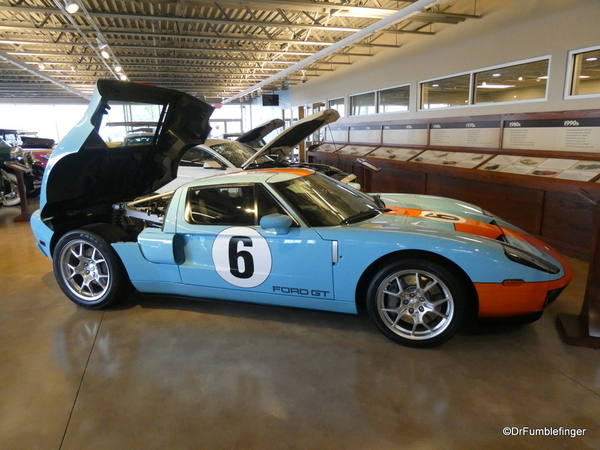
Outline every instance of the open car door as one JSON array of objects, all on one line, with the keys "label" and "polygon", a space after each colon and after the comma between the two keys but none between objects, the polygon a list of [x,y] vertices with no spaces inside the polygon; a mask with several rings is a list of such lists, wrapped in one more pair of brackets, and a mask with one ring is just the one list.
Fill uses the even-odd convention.
[{"label": "open car door", "polygon": [[[180,160],[187,149],[204,142],[210,131],[208,121],[214,108],[201,100],[182,92],[152,86],[112,80],[99,80],[87,110],[82,120],[65,137],[59,144],[49,160],[43,182],[40,204],[42,219],[65,214],[73,215],[86,210],[108,207],[115,203],[128,201],[155,191],[175,179]],[[124,145],[115,138],[114,127],[107,128],[105,123],[121,121],[133,122],[143,120],[156,122],[156,127],[152,140],[142,145]]]}]

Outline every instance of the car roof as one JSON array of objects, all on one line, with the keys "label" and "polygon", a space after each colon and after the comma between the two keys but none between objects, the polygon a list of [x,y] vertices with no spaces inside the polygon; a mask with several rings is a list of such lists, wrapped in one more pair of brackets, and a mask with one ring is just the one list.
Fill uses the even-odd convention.
[{"label": "car roof", "polygon": [[192,181],[183,185],[184,189],[203,186],[209,186],[231,184],[264,183],[268,180],[272,181],[283,181],[308,176],[316,172],[308,169],[298,168],[273,168],[269,169],[243,170],[235,172],[216,175]]}]

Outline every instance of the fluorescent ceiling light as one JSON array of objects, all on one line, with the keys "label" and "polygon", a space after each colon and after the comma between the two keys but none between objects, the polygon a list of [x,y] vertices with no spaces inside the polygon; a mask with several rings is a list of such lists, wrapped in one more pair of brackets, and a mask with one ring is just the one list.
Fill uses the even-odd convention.
[{"label": "fluorescent ceiling light", "polygon": [[106,59],[109,59],[110,58],[110,54],[106,50],[102,50],[101,52],[101,56]]},{"label": "fluorescent ceiling light", "polygon": [[585,59],[587,60],[585,61],[595,61],[599,58],[595,57],[589,57]]},{"label": "fluorescent ceiling light", "polygon": [[501,89],[512,88],[516,86],[514,85],[492,84],[484,84],[478,85],[477,88],[486,89]]},{"label": "fluorescent ceiling light", "polygon": [[495,77],[499,77],[502,75],[499,73],[495,73],[491,76]]},{"label": "fluorescent ceiling light", "polygon": [[70,14],[77,13],[75,12],[79,11],[79,4],[74,1],[65,1],[65,5],[66,11]]},{"label": "fluorescent ceiling light", "polygon": [[383,19],[397,12],[396,10],[386,9],[382,9],[354,7],[351,9],[343,9],[343,7],[339,9],[330,9],[330,16],[345,17],[363,18],[378,19]]},{"label": "fluorescent ceiling light", "polygon": [[97,37],[96,39],[98,44],[98,48],[101,50],[107,47],[108,47],[108,45],[106,41],[101,37]]}]

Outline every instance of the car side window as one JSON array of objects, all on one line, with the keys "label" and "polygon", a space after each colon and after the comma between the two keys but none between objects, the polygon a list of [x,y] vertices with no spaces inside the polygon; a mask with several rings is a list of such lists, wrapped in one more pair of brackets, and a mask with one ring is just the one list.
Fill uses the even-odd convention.
[{"label": "car side window", "polygon": [[212,161],[216,162],[221,165],[223,164],[214,156],[205,150],[200,148],[192,148],[186,152],[183,157],[180,164],[182,166],[198,166],[202,167],[206,161]]},{"label": "car side window", "polygon": [[191,224],[257,226],[262,216],[275,213],[288,214],[260,183],[255,185],[215,186],[200,188],[189,188],[186,207],[186,220]]}]

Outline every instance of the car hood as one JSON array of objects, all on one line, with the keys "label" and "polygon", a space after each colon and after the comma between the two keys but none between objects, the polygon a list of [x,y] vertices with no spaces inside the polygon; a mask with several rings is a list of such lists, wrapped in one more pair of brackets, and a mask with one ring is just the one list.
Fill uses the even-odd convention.
[{"label": "car hood", "polygon": [[281,133],[274,139],[255,153],[252,157],[245,162],[241,168],[245,169],[255,162],[260,156],[274,156],[282,154],[286,156],[303,140],[319,129],[327,124],[337,121],[340,117],[338,111],[331,109],[318,112],[299,121]]},{"label": "car hood", "polygon": [[395,207],[406,208],[414,210],[426,210],[432,212],[440,212],[457,215],[486,223],[491,223],[498,218],[489,213],[484,211],[481,207],[459,200],[442,197],[428,195],[408,194],[394,194],[385,193],[381,194],[377,194],[383,201],[387,207]]},{"label": "car hood", "polygon": [[563,257],[554,249],[535,237],[515,226],[497,217],[475,205],[458,200],[434,196],[407,194],[378,194],[386,205],[386,212],[372,219],[352,225],[356,227],[394,231],[407,231],[416,230],[428,232],[448,237],[457,233],[469,235],[474,239],[482,238],[495,240],[523,250],[551,262],[558,261],[564,266],[568,266]]},{"label": "car hood", "polygon": [[243,143],[252,147],[257,147],[264,138],[266,136],[273,131],[284,126],[285,124],[284,120],[280,119],[274,119],[257,126],[259,127],[254,128],[238,137],[236,141]]},{"label": "car hood", "polygon": [[[194,97],[178,91],[151,86],[113,80],[99,80],[85,115],[57,146],[48,162],[42,185],[40,204],[42,218],[76,214],[99,207],[110,207],[115,203],[128,201],[155,191],[175,178],[181,157],[190,148],[204,142],[210,131],[208,123],[213,107]],[[121,102],[158,105],[161,112],[152,144],[125,146],[108,146],[100,136],[99,131],[104,117],[110,107],[109,102],[117,104]]]}]

